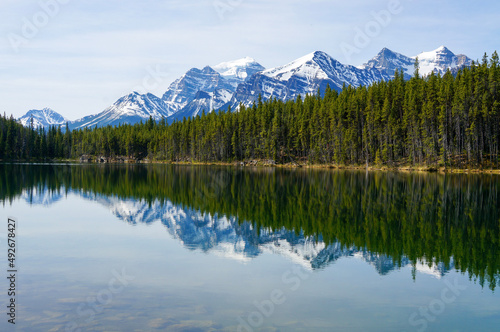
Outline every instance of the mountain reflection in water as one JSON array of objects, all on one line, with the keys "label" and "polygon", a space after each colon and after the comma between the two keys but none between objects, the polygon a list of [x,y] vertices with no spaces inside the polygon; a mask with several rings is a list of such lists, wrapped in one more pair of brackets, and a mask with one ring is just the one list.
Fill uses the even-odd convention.
[{"label": "mountain reflection in water", "polygon": [[498,249],[500,236],[500,177],[493,175],[406,174],[379,172],[261,169],[204,166],[132,165],[0,165],[1,184],[0,197],[5,203],[21,198],[33,204],[49,205],[71,192],[105,206],[119,219],[131,224],[161,222],[172,237],[181,241],[186,248],[221,255],[246,262],[266,252],[282,255],[310,269],[322,269],[342,257],[351,256],[358,257],[375,267],[379,274],[384,275],[395,269],[410,265],[413,269],[440,277],[452,268],[465,273],[493,291],[499,283],[500,254]]}]

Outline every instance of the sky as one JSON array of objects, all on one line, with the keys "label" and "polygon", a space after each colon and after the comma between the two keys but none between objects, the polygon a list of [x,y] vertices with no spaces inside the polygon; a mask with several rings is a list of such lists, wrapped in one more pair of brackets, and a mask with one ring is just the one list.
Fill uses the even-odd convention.
[{"label": "sky", "polygon": [[0,0],[0,112],[19,118],[31,109],[51,108],[71,120],[101,112],[121,97],[133,91],[153,93],[161,97],[172,82],[193,67],[199,68],[249,56],[267,68],[279,66],[314,51],[323,51],[343,63],[358,66],[372,58],[384,47],[409,56],[432,50],[444,45],[457,54],[465,54],[473,59],[481,59],[485,52],[491,54],[500,47],[500,1],[487,0],[479,2],[455,0],[308,0],[76,0]]}]

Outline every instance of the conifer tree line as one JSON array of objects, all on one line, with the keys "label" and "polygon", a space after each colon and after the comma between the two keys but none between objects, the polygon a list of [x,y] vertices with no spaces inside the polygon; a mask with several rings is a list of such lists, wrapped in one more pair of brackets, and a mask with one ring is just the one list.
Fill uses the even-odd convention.
[{"label": "conifer tree line", "polygon": [[240,106],[239,112],[211,112],[170,124],[164,119],[158,122],[152,119],[133,125],[121,125],[117,127],[87,128],[64,133],[54,127],[44,131],[22,127],[4,116],[0,121],[0,159],[74,158],[87,155],[112,157],[121,156],[162,161],[226,162],[256,160],[272,160],[278,163],[303,163],[353,165],[418,165],[464,167],[498,167],[500,138],[500,67],[498,55],[496,51],[490,58],[485,55],[481,61],[461,70],[455,75],[449,72],[443,75],[433,73],[423,78],[419,73],[417,59],[413,78],[405,80],[402,71],[395,73],[394,79],[356,88],[346,85],[340,92],[327,88],[323,94],[309,95],[285,102],[279,100],[259,101],[250,107]]},{"label": "conifer tree line", "polygon": [[59,158],[71,158],[72,154],[72,135],[67,126],[64,134],[60,127],[52,126],[46,130],[40,127],[35,129],[32,120],[29,127],[25,127],[14,119],[12,115],[8,117],[4,114],[0,119],[0,160],[10,161],[12,160],[35,161]]}]

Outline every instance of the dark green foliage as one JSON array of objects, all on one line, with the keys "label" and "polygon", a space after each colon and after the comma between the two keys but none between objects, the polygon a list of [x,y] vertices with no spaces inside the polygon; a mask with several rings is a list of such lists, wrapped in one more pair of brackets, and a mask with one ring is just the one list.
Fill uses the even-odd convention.
[{"label": "dark green foliage", "polygon": [[237,112],[213,112],[168,125],[166,120],[156,122],[151,118],[144,123],[91,129],[87,128],[64,133],[54,127],[44,132],[22,127],[4,116],[0,121],[0,159],[78,158],[83,155],[118,156],[166,161],[231,162],[237,160],[271,159],[278,163],[303,162],[320,164],[397,166],[402,165],[421,165],[460,168],[470,167],[487,168],[498,168],[500,137],[500,69],[498,56],[495,51],[490,60],[485,56],[482,61],[459,71],[455,77],[449,72],[442,76],[432,74],[426,77],[421,77],[416,66],[414,78],[404,81],[402,72],[396,72],[393,80],[357,88],[346,86],[340,93],[327,88],[322,98],[319,94],[298,97],[296,101],[260,100],[251,107],[241,106]]},{"label": "dark green foliage", "polygon": [[70,157],[71,145],[71,133],[67,132],[63,134],[60,127],[52,126],[46,130],[40,129],[35,129],[32,121],[29,127],[24,127],[12,117],[8,118],[5,115],[0,117],[0,160],[31,160],[31,161],[66,157]]}]

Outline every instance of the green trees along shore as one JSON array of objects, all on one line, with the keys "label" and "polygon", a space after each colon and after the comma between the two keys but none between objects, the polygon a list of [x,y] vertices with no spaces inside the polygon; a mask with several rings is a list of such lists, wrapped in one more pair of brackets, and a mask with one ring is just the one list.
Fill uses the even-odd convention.
[{"label": "green trees along shore", "polygon": [[464,68],[454,75],[449,72],[442,76],[433,74],[422,78],[419,74],[417,60],[414,78],[405,81],[401,72],[396,73],[393,80],[355,88],[348,85],[339,92],[327,88],[323,95],[309,95],[294,101],[260,100],[251,107],[240,106],[238,112],[211,112],[170,124],[164,119],[158,122],[151,119],[139,124],[77,130],[64,132],[59,128],[51,128],[46,131],[23,127],[12,118],[0,117],[0,160],[37,160],[47,158],[78,158],[83,155],[114,157],[120,156],[161,161],[225,162],[253,160],[271,160],[277,163],[295,163],[351,165],[373,165],[393,167],[408,165],[461,168],[499,168],[500,122],[500,66],[497,52],[489,58],[485,55],[480,63],[475,63],[469,68]]}]

